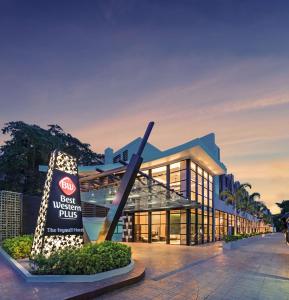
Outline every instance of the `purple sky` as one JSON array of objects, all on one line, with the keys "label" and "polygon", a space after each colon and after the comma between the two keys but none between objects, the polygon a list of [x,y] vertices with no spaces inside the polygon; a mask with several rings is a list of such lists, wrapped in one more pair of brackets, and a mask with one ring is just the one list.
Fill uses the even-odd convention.
[{"label": "purple sky", "polygon": [[43,126],[56,123],[92,146],[97,151],[102,152],[105,147],[110,146],[116,149],[141,134],[150,119],[157,123],[150,141],[162,149],[174,146],[210,132],[216,132],[217,141],[222,151],[222,160],[240,181],[253,183],[253,191],[261,192],[263,199],[273,211],[277,211],[274,202],[289,198],[289,137],[288,128],[289,106],[289,1],[203,1],[173,1],[165,0],[137,1],[123,0],[109,1],[25,1],[1,0],[0,5],[0,124],[13,120],[21,120]]}]

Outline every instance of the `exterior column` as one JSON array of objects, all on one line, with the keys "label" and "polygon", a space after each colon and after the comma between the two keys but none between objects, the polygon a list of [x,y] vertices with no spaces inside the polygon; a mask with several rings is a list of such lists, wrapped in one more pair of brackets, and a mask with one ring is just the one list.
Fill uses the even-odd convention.
[{"label": "exterior column", "polygon": [[150,210],[148,213],[148,243],[151,243],[152,241],[152,214]]},{"label": "exterior column", "polygon": [[[166,244],[170,244],[170,210],[166,210]],[[167,165],[166,168],[166,185],[167,189],[171,189],[170,188],[170,165]],[[168,199],[170,196],[170,191],[168,190],[167,195]]]},{"label": "exterior column", "polygon": [[212,176],[212,182],[213,180],[212,185],[212,241],[215,242],[215,178],[216,177]]},{"label": "exterior column", "polygon": [[204,228],[205,230],[204,219],[204,173],[202,170],[202,244],[204,244],[204,235],[205,231]]},{"label": "exterior column", "polygon": [[207,196],[206,194],[207,200],[207,242],[211,242],[212,237],[210,233],[210,225],[211,227],[210,219],[211,213],[212,215],[210,208],[210,204],[209,195],[210,191],[209,186],[210,186],[209,177],[210,176],[208,172],[207,182],[206,184],[207,192]]},{"label": "exterior column", "polygon": [[125,214],[123,217],[123,230],[122,241],[125,242],[133,242],[134,240],[134,214],[125,213]]},{"label": "exterior column", "polygon": [[[186,198],[190,200],[191,202],[191,161],[192,160],[188,159],[186,161]],[[188,209],[186,209],[186,243],[189,247],[191,244],[191,217],[190,208]]]},{"label": "exterior column", "polygon": [[198,215],[198,208],[199,204],[198,199],[198,192],[199,188],[198,183],[198,167],[197,165],[196,172],[196,202],[197,204],[195,210],[195,245],[199,244],[198,243],[198,238],[199,234],[198,229],[198,224],[199,220]]},{"label": "exterior column", "polygon": [[168,209],[166,212],[166,244],[170,244],[170,212]]}]

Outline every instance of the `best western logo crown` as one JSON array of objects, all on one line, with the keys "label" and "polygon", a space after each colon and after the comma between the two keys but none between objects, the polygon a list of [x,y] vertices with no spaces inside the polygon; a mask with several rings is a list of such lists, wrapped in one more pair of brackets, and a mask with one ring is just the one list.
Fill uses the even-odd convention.
[{"label": "best western logo crown", "polygon": [[76,190],[76,187],[72,180],[68,177],[63,177],[59,182],[59,186],[63,193],[68,196],[72,195]]}]

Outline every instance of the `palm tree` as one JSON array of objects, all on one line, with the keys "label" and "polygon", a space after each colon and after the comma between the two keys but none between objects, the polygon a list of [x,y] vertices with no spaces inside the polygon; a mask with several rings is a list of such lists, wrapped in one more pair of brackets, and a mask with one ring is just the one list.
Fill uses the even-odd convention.
[{"label": "palm tree", "polygon": [[240,209],[246,213],[250,214],[253,216],[255,215],[256,209],[256,198],[260,199],[261,196],[260,193],[255,192],[250,195],[248,193],[243,199],[241,202]]},{"label": "palm tree", "polygon": [[255,210],[255,204],[256,200],[254,199],[258,198],[258,200],[261,196],[260,193],[255,192],[250,195],[248,194],[243,198],[239,204],[239,209],[244,212],[251,214],[253,214]]},{"label": "palm tree", "polygon": [[245,198],[247,193],[246,188],[250,188],[251,190],[251,184],[247,183],[243,183],[245,184],[241,184],[236,191],[232,193],[231,191],[227,190],[220,193],[220,196],[225,198],[226,203],[234,206],[235,221],[234,224],[235,229],[234,230],[234,234],[238,233],[237,232],[237,208],[238,210],[240,209],[241,201]]},{"label": "palm tree", "polygon": [[281,214],[286,214],[284,213],[289,212],[289,200],[284,200],[280,203],[276,203],[277,205],[281,210]]},{"label": "palm tree", "polygon": [[255,201],[254,206],[254,212],[255,216],[261,219],[262,219],[262,218],[264,214],[268,209],[264,203],[260,201]]},{"label": "palm tree", "polygon": [[266,224],[271,224],[272,222],[272,216],[270,211],[264,203],[260,201],[256,201],[255,204],[255,216],[261,220]]}]

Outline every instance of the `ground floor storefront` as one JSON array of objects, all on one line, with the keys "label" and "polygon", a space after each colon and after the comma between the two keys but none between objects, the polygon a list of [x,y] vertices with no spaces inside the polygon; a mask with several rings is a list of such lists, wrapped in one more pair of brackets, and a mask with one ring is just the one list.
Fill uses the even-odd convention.
[{"label": "ground floor storefront", "polygon": [[[235,215],[217,210],[205,208],[177,209],[165,210],[143,211],[126,213],[126,218],[124,224],[124,228],[130,228],[129,238],[125,238],[124,241],[151,243],[158,243],[184,245],[192,245],[203,244],[215,241],[221,240],[227,235],[231,235],[235,233],[235,226],[238,234],[264,232],[270,231],[270,227],[260,222],[255,222],[237,215],[237,222],[235,221]],[[124,237],[127,232],[124,229]]]}]

